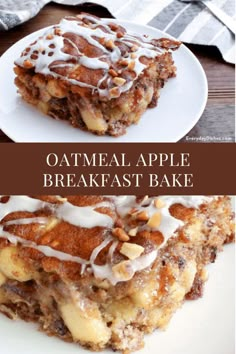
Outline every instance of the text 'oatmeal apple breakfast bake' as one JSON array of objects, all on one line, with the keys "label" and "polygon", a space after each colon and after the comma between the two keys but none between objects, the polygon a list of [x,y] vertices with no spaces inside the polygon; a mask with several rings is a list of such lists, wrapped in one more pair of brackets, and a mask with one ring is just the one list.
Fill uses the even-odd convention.
[{"label": "text 'oatmeal apple breakfast bake'", "polygon": [[102,196],[0,196],[0,311],[12,319],[20,318],[38,323],[40,329],[50,335],[56,336],[67,341],[74,341],[93,350],[100,350],[107,347],[126,353],[142,348],[144,334],[166,326],[177,308],[181,306],[185,299],[195,299],[202,295],[203,287],[207,277],[205,267],[209,262],[214,262],[218,251],[222,250],[223,243],[232,242],[234,229],[230,198],[225,196]]},{"label": "text 'oatmeal apple breakfast bake'", "polygon": [[103,19],[84,13],[82,13],[75,17],[65,17],[59,24],[49,28],[45,33],[25,48],[20,57],[15,62],[16,83],[19,92],[25,101],[34,105],[44,113],[58,119],[67,120],[75,127],[101,135],[105,134],[116,136],[124,134],[127,127],[138,121],[147,108],[156,106],[160,91],[167,79],[174,76],[176,72],[171,52],[180,46],[180,42],[165,38],[154,39],[146,35],[134,34],[111,20]]}]

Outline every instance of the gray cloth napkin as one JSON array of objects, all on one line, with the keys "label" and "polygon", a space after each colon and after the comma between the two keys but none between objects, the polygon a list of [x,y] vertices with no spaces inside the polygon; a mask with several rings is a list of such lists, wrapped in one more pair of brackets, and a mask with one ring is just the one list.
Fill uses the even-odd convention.
[{"label": "gray cloth napkin", "polygon": [[[92,0],[88,1],[80,0],[55,0],[54,2],[66,5],[78,5],[89,2],[106,7],[115,18],[128,20],[136,22],[140,24],[147,24],[166,32],[184,42],[189,43],[211,46],[216,46],[220,51],[225,61],[231,63],[235,63],[235,36],[201,3],[197,2],[191,3],[183,3],[177,0]],[[28,20],[36,15],[44,5],[50,2],[50,0],[0,0],[0,30],[7,30]],[[219,7],[229,15],[235,17],[235,0],[211,0]]]}]

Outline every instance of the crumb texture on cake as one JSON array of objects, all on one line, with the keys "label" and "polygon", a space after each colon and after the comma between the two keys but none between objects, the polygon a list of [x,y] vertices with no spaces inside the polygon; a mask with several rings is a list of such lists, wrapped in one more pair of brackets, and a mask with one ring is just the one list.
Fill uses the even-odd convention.
[{"label": "crumb texture on cake", "polygon": [[28,103],[35,105],[38,109],[54,118],[67,120],[74,126],[100,135],[105,134],[116,136],[124,134],[127,126],[137,122],[148,107],[154,107],[157,103],[160,89],[168,78],[175,76],[176,71],[171,52],[180,46],[180,42],[164,38],[155,39],[145,35],[131,33],[121,26],[111,20],[105,20],[86,13],[82,13],[75,17],[65,17],[59,24],[47,29],[45,33],[24,49],[20,57],[15,62],[16,84],[21,95]]},{"label": "crumb texture on cake", "polygon": [[20,318],[38,323],[40,329],[50,335],[56,336],[66,341],[73,341],[93,350],[100,350],[107,347],[123,352],[134,351],[143,347],[143,334],[166,327],[173,314],[186,299],[196,299],[203,295],[203,285],[207,279],[206,264],[214,262],[217,254],[225,243],[234,241],[234,224],[230,200],[228,196],[47,196],[0,196],[0,311],[12,319]]}]

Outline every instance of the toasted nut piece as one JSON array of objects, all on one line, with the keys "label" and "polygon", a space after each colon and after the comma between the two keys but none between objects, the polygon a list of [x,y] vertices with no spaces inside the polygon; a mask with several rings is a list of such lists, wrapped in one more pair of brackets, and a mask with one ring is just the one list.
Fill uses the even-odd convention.
[{"label": "toasted nut piece", "polygon": [[140,212],[136,215],[136,219],[141,221],[145,221],[149,220],[149,217],[147,212],[146,211],[142,211]]},{"label": "toasted nut piece", "polygon": [[53,247],[57,247],[59,245],[59,241],[57,240],[55,240],[51,242],[50,246]]},{"label": "toasted nut piece", "polygon": [[135,45],[131,47],[131,51],[134,52],[138,50],[138,46],[136,45]]},{"label": "toasted nut piece", "polygon": [[68,201],[69,200],[65,197],[63,197],[57,196],[57,198],[56,196],[57,200],[63,203]]},{"label": "toasted nut piece", "polygon": [[99,43],[103,45],[104,45],[106,41],[105,38],[106,37],[102,37],[100,38],[99,39]]},{"label": "toasted nut piece", "polygon": [[128,235],[132,237],[136,236],[138,231],[138,227],[134,228],[133,228],[129,230]]},{"label": "toasted nut piece", "polygon": [[114,43],[111,39],[105,42],[105,46],[109,49],[111,49],[115,48],[115,44]]},{"label": "toasted nut piece", "polygon": [[112,79],[114,80],[113,81],[116,85],[121,86],[125,84],[126,82],[126,80],[120,77],[116,77]]},{"label": "toasted nut piece", "polygon": [[120,26],[115,23],[109,23],[109,26],[112,31],[116,31],[119,27]]},{"label": "toasted nut piece", "polygon": [[143,253],[144,249],[145,248],[137,244],[127,243],[129,242],[124,242],[121,248],[120,253],[128,257],[128,258],[132,260],[137,258]]},{"label": "toasted nut piece", "polygon": [[165,202],[160,199],[155,199],[154,202],[155,207],[158,208],[162,208],[166,205]]},{"label": "toasted nut piece", "polygon": [[23,64],[23,66],[27,69],[29,69],[33,67],[33,63],[29,60],[25,60]]},{"label": "toasted nut piece", "polygon": [[119,240],[125,242],[123,241],[128,241],[129,239],[129,237],[127,233],[121,228],[115,228],[112,230],[112,234],[119,239]]},{"label": "toasted nut piece", "polygon": [[112,267],[113,274],[114,274],[116,278],[122,281],[130,280],[133,276],[134,273],[132,267],[131,263],[128,259],[127,261],[123,261],[120,263],[119,263]]},{"label": "toasted nut piece", "polygon": [[52,34],[48,34],[46,37],[47,40],[49,40],[53,39],[54,36]]},{"label": "toasted nut piece", "polygon": [[118,39],[119,38],[121,38],[125,35],[120,31],[118,31],[116,35]]},{"label": "toasted nut piece", "polygon": [[55,34],[60,36],[62,33],[62,32],[59,28],[55,28],[54,32]]},{"label": "toasted nut piece", "polygon": [[129,63],[128,60],[123,59],[119,61],[119,64],[123,66],[128,66]]},{"label": "toasted nut piece", "polygon": [[128,65],[128,69],[131,70],[133,70],[135,66],[135,61],[131,61]]},{"label": "toasted nut piece", "polygon": [[115,77],[119,75],[118,74],[114,69],[110,69],[108,72],[111,76]]},{"label": "toasted nut piece", "polygon": [[110,92],[110,97],[113,98],[119,97],[120,93],[119,88],[117,87],[112,87],[114,88],[110,89],[109,94]]},{"label": "toasted nut piece", "polygon": [[132,59],[136,59],[137,58],[137,54],[135,53],[131,53],[131,57]]},{"label": "toasted nut piece", "polygon": [[157,212],[153,214],[150,218],[147,224],[148,226],[152,228],[155,228],[159,227],[159,226],[161,222],[161,216],[160,212]]}]

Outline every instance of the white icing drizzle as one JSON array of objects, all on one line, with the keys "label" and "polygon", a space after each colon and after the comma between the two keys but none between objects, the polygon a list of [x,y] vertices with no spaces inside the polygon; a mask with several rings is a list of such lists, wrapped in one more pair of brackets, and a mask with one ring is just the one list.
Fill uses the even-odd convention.
[{"label": "white icing drizzle", "polygon": [[35,223],[44,225],[47,224],[48,220],[48,218],[44,217],[36,217],[34,218],[24,218],[12,220],[8,221],[4,223],[4,226],[15,225],[24,225],[31,224]]},{"label": "white icing drizzle", "polygon": [[7,214],[19,211],[34,212],[41,209],[48,208],[53,211],[53,213],[56,217],[65,221],[75,226],[88,228],[92,228],[97,226],[104,227],[112,227],[113,221],[111,217],[106,214],[103,214],[94,210],[94,209],[102,206],[103,205],[88,206],[84,207],[80,207],[73,205],[67,201],[63,203],[58,205],[46,202],[26,196],[11,196],[7,203],[0,203],[0,220],[2,220]]},{"label": "white icing drizzle", "polygon": [[106,238],[105,239],[99,246],[94,249],[90,257],[91,264],[92,263],[94,263],[98,255],[107,245],[113,241],[113,238],[110,236]]},{"label": "white icing drizzle", "polygon": [[[114,211],[123,218],[129,214],[130,210],[135,208],[139,212],[145,210],[150,218],[158,210],[161,215],[161,224],[152,230],[158,230],[164,235],[164,241],[161,247],[165,244],[168,239],[175,234],[176,230],[184,224],[183,221],[177,219],[170,214],[169,209],[171,205],[179,203],[188,208],[197,208],[204,203],[208,203],[219,197],[197,196],[163,196],[146,198],[141,202],[137,202],[136,196],[105,196],[106,200],[91,206],[78,207],[68,202],[67,199],[60,196],[55,196],[61,203],[59,204],[51,203],[26,196],[10,196],[8,201],[4,203],[0,203],[0,237],[8,240],[13,244],[21,244],[25,247],[31,247],[41,252],[48,257],[54,257],[62,261],[69,261],[81,264],[81,275],[85,272],[87,268],[93,271],[95,277],[108,280],[114,285],[121,280],[116,278],[112,270],[113,262],[113,257],[119,242],[108,232],[104,239],[93,251],[88,261],[84,259],[64,252],[59,251],[50,246],[41,245],[34,242],[12,234],[4,229],[6,226],[15,225],[24,225],[36,223],[46,225],[49,217],[25,217],[8,221],[3,220],[8,214],[16,212],[29,212],[33,213],[46,208],[52,212],[52,216],[70,223],[72,225],[80,227],[89,228],[100,226],[108,230],[114,226],[114,221],[111,217],[95,210],[102,208],[109,208]],[[158,250],[154,249],[152,252],[142,255],[134,260],[130,260],[131,272],[131,279],[137,271],[140,271],[150,266],[157,256]],[[109,245],[110,244],[107,257],[107,262],[104,266],[95,264],[96,259],[100,252]],[[163,208],[156,208],[155,203],[156,198],[163,202]],[[150,229],[148,225],[141,225],[141,229],[145,228]]]},{"label": "white icing drizzle", "polygon": [[[164,196],[152,197],[145,200],[145,205],[141,205],[136,202],[136,196],[113,196],[112,199],[115,204],[119,214],[124,217],[132,208],[137,209],[139,212],[145,210],[148,214],[149,218],[158,211],[161,213],[161,222],[159,226],[151,229],[159,231],[164,235],[165,243],[170,237],[174,235],[175,231],[180,227],[184,225],[183,221],[180,220],[172,216],[169,211],[170,206],[174,204],[181,204],[188,208],[197,208],[204,203],[208,203],[213,200],[213,197],[201,196]],[[158,199],[164,202],[164,207],[158,210],[155,206],[155,199]],[[145,229],[145,228],[149,229],[151,228],[145,225],[140,228]]]},{"label": "white icing drizzle", "polygon": [[90,206],[81,207],[75,206],[67,202],[62,204],[57,208],[55,213],[58,218],[68,222],[73,225],[86,228],[92,228],[97,226],[110,228],[113,224],[112,218],[106,214],[100,213],[94,210],[97,206],[96,205],[92,207]]},{"label": "white icing drizzle", "polygon": [[[157,256],[157,250],[153,251],[137,258],[131,261],[130,262],[130,276],[128,280],[132,279],[135,274],[137,271],[141,271],[145,269],[151,265],[153,263]],[[121,279],[116,278],[113,273],[111,264],[104,264],[106,265],[101,266],[94,264],[93,263],[92,267],[95,277],[103,279],[108,279],[112,285],[116,285],[120,280]]]},{"label": "white icing drizzle", "polygon": [[[153,38],[150,37],[146,38],[137,34],[125,33],[121,38],[117,36],[117,32],[110,29],[109,25],[113,21],[100,19],[84,14],[80,14],[76,19],[63,18],[58,25],[50,28],[35,42],[27,47],[21,57],[16,60],[16,64],[23,67],[26,60],[32,63],[36,73],[40,73],[62,79],[79,86],[88,88],[97,91],[100,96],[110,96],[109,87],[105,88],[101,88],[101,83],[109,76],[108,85],[118,88],[120,94],[130,89],[136,79],[145,69],[147,65],[141,63],[139,59],[143,56],[150,58],[155,58],[168,50],[159,47],[150,43]],[[121,59],[125,59],[128,65],[122,69],[126,70],[130,62],[135,62],[132,70],[136,76],[131,79],[121,86],[116,86],[112,81],[112,77],[108,73],[110,67],[110,63],[117,63]],[[92,70],[103,70],[103,76],[99,81],[97,86],[69,77],[69,73],[81,65]],[[97,49],[102,53],[99,57],[89,57],[84,54],[71,39],[63,36],[68,33],[72,33],[81,37]],[[132,51],[123,58],[117,43],[124,44],[130,48],[136,46],[135,51],[135,58],[132,54]],[[63,51],[67,41],[77,53],[72,55],[68,54]],[[52,69],[64,67],[71,68],[65,77]],[[105,42],[110,41],[116,44],[109,51],[104,43],[102,44],[98,41],[105,38]],[[93,21],[88,27],[85,23],[86,20]],[[62,60],[65,63],[55,63]],[[105,32],[99,26],[104,28]],[[73,59],[73,63],[69,62]]]}]

